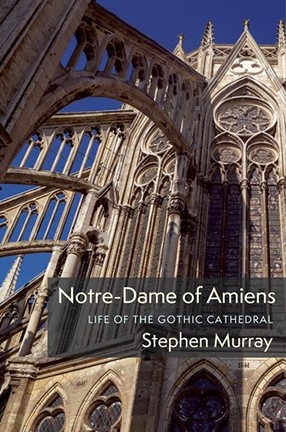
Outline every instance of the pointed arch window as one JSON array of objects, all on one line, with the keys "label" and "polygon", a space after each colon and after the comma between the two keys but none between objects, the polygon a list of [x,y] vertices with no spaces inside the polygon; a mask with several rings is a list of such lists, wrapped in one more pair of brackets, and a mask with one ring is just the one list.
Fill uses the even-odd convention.
[{"label": "pointed arch window", "polygon": [[120,432],[121,428],[121,423],[122,405],[117,387],[113,383],[109,382],[105,388],[89,407],[86,414],[84,422],[85,431],[92,432]]},{"label": "pointed arch window", "polygon": [[50,400],[50,401],[41,411],[38,416],[33,429],[33,432],[63,432],[64,430],[65,417],[63,400],[59,394],[55,394]]},{"label": "pointed arch window", "polygon": [[282,277],[282,255],[281,250],[282,250],[280,217],[279,204],[279,194],[277,184],[278,182],[277,175],[272,167],[267,176],[267,192],[268,190],[267,199],[268,220],[269,243],[269,259],[270,273],[271,277]]},{"label": "pointed arch window", "polygon": [[[219,277],[234,278],[243,276],[256,277],[283,277],[281,224],[280,219],[280,201],[278,185],[279,178],[277,160],[278,156],[276,148],[269,139],[269,143],[253,141],[243,151],[247,153],[244,157],[240,157],[238,148],[224,143],[216,144],[212,151],[212,174],[210,178],[210,188],[204,270],[205,277],[221,278]],[[242,178],[242,172],[247,172],[247,180]]]},{"label": "pointed arch window", "polygon": [[60,191],[54,194],[51,198],[48,205],[41,223],[40,228],[37,234],[36,239],[51,239],[55,238],[59,227],[60,223],[66,204],[66,197],[64,193]]},{"label": "pointed arch window", "polygon": [[206,248],[205,269],[205,277],[238,277],[241,272],[241,253],[240,249],[242,228],[241,221],[241,208],[240,175],[235,165],[231,165],[223,176],[221,168],[217,167],[212,175],[210,193],[208,222]]},{"label": "pointed arch window", "polygon": [[38,217],[38,213],[37,204],[33,202],[22,208],[17,218],[17,222],[16,223],[9,239],[10,243],[11,242],[30,240],[32,232]]},{"label": "pointed arch window", "polygon": [[0,330],[3,330],[17,321],[18,321],[19,317],[19,312],[18,308],[16,304],[13,304],[9,306],[3,315],[0,324]]},{"label": "pointed arch window", "polygon": [[262,277],[262,271],[263,267],[262,254],[263,243],[262,238],[262,220],[261,207],[262,203],[261,198],[262,198],[260,184],[261,186],[261,174],[257,167],[251,174],[249,181],[250,186],[249,197],[249,258],[250,268],[249,272],[251,277]]},{"label": "pointed arch window", "polygon": [[228,399],[221,385],[213,376],[203,373],[192,377],[181,390],[175,401],[172,414],[170,432],[226,432],[228,427],[229,406]]},{"label": "pointed arch window", "polygon": [[273,167],[271,165],[265,173],[260,166],[254,169],[250,175],[249,184],[250,188],[249,193],[249,273],[251,277],[282,277],[282,248],[279,200],[278,182],[277,175]]}]

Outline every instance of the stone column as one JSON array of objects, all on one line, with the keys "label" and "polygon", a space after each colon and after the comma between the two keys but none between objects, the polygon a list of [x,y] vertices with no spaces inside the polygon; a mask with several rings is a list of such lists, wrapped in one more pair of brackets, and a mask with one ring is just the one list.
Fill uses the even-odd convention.
[{"label": "stone column", "polygon": [[80,232],[74,232],[70,237],[67,250],[67,256],[62,273],[61,278],[72,278],[77,276],[81,263],[81,258],[87,247],[89,243],[88,239],[86,235]]},{"label": "stone column", "polygon": [[176,272],[177,256],[178,245],[180,233],[181,217],[185,209],[185,203],[186,185],[185,185],[187,174],[187,167],[188,159],[186,153],[182,153],[177,155],[174,177],[171,196],[169,202],[167,230],[165,240],[162,264],[162,268],[161,277],[174,277]]},{"label": "stone column", "polygon": [[[141,257],[139,253],[139,249],[141,245],[143,235],[145,242],[145,236],[146,232],[143,229],[144,218],[146,217],[146,213],[149,206],[142,201],[138,205],[138,210],[137,217],[135,223],[135,228],[132,243],[130,246],[131,252],[132,250],[132,255],[130,255],[130,260],[127,267],[127,275],[137,276],[141,270],[141,266],[139,262],[139,258],[141,261]],[[121,275],[124,276],[126,275]]]},{"label": "stone column", "polygon": [[120,264],[122,257],[122,253],[125,239],[128,234],[130,226],[130,222],[134,213],[134,209],[129,205],[124,205],[120,207],[119,214],[116,225],[114,228],[114,236],[112,240],[112,244],[119,245],[111,251],[109,257],[108,268],[105,269],[105,277],[114,277],[118,276],[118,269],[120,268]]},{"label": "stone column", "polygon": [[193,244],[196,222],[195,218],[189,215],[188,215],[183,218],[181,225],[180,246],[179,244],[180,253],[179,253],[177,277],[182,277],[184,278],[191,277],[192,262],[193,256],[193,248],[194,250]]},{"label": "stone column", "polygon": [[268,189],[267,185],[265,181],[264,180],[261,184],[261,190],[262,194],[261,205],[262,210],[261,214],[262,224],[262,247],[263,263],[262,267],[263,277],[269,277],[270,272],[269,269],[269,246],[268,223],[268,216],[267,201]]},{"label": "stone column", "polygon": [[54,246],[52,254],[40,287],[37,294],[35,302],[28,324],[19,352],[19,356],[24,356],[29,354],[31,350],[35,337],[37,330],[39,326],[43,311],[47,300],[48,292],[48,278],[53,276],[61,253],[62,251],[60,246]]},{"label": "stone column", "polygon": [[150,272],[153,259],[157,259],[159,258],[154,256],[154,244],[156,236],[154,236],[154,232],[158,229],[158,222],[159,210],[163,202],[163,198],[157,193],[153,193],[151,196],[149,217],[147,229],[142,256],[142,262],[139,277],[150,277]]},{"label": "stone column", "polygon": [[249,275],[249,223],[249,210],[248,212],[249,204],[249,183],[247,179],[243,179],[240,185],[242,204],[242,270],[241,274],[243,279]]},{"label": "stone column", "polygon": [[168,220],[167,231],[165,240],[163,257],[162,264],[162,277],[174,277],[175,275],[177,256],[177,252],[180,232],[181,218],[181,214],[183,213],[185,206],[184,200],[178,196],[172,197],[169,203],[168,216]]},{"label": "stone column", "polygon": [[280,214],[284,215],[283,216],[281,220],[281,229],[282,251],[282,256],[283,264],[282,262],[283,270],[283,275],[285,278],[286,272],[286,261],[284,257],[286,257],[286,234],[285,236],[286,219],[286,178],[281,178],[283,179],[280,179],[277,185],[279,193]]}]

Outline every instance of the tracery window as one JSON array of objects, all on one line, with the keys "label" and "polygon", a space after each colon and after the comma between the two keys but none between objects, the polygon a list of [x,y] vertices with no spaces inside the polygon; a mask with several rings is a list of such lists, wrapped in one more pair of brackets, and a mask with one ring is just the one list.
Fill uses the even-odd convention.
[{"label": "tracery window", "polygon": [[239,179],[239,174],[237,170],[234,166],[230,166],[224,181],[222,175],[221,170],[218,166],[212,175],[211,182],[207,236],[205,262],[205,277],[239,277],[241,269],[241,252],[240,247],[241,241],[241,199]]},{"label": "tracery window", "polygon": [[243,98],[237,95],[233,98],[229,99],[218,105],[214,112],[214,119],[218,132],[222,129],[229,132],[218,133],[211,146],[210,188],[204,269],[204,276],[209,277],[239,277],[243,276],[256,277],[281,277],[283,273],[281,228],[280,217],[280,201],[278,183],[281,174],[279,173],[278,144],[272,136],[275,132],[274,128],[276,120],[271,107],[259,99],[255,100],[253,96]]},{"label": "tracery window", "polygon": [[263,168],[255,168],[250,177],[249,186],[249,273],[251,277],[282,277],[282,255],[281,232],[279,204],[279,193],[277,185],[278,181],[276,173],[272,167],[264,175],[266,181],[262,181],[262,176]]},{"label": "tracery window", "polygon": [[277,176],[272,169],[269,173],[267,178],[268,200],[267,204],[268,206],[268,221],[269,243],[269,255],[270,275],[273,277],[282,277],[282,266],[281,247],[282,249],[281,240],[281,234],[280,236],[281,228],[280,222],[279,201],[279,194],[277,186]]},{"label": "tracery window", "polygon": [[50,200],[47,208],[43,216],[39,230],[36,237],[38,239],[51,239],[55,238],[66,204],[66,195],[62,192],[57,192],[52,196]]},{"label": "tracery window", "polygon": [[116,386],[109,381],[108,385],[102,393],[95,400],[91,405],[87,412],[84,422],[85,430],[91,432],[120,432],[121,428],[121,421],[122,405],[120,399],[118,390]]},{"label": "tracery window", "polygon": [[264,392],[261,399],[260,404],[258,416],[258,432],[285,432],[286,430],[286,379],[284,375],[276,378]]},{"label": "tracery window", "polygon": [[201,374],[194,377],[183,387],[175,401],[173,409],[170,432],[226,432],[228,423],[229,407],[228,401],[222,387],[217,380],[213,377],[206,374]]},{"label": "tracery window", "polygon": [[261,175],[256,168],[252,173],[250,178],[249,209],[249,251],[250,273],[250,277],[262,277],[263,264],[262,257],[262,229],[261,200],[261,191],[260,187],[261,181]]},{"label": "tracery window", "polygon": [[20,241],[29,240],[36,222],[38,215],[37,203],[30,203],[21,210],[16,223],[9,239],[10,242],[16,241]]},{"label": "tracery window", "polygon": [[74,146],[75,136],[74,132],[71,128],[67,128],[59,131],[54,137],[50,145],[40,168],[43,170],[60,173],[68,174],[69,163],[70,155]]},{"label": "tracery window", "polygon": [[64,428],[65,419],[64,406],[62,399],[57,393],[51,400],[45,408],[43,408],[38,416],[33,429],[34,432],[63,432]]},{"label": "tracery window", "polygon": [[2,330],[6,328],[16,322],[19,318],[19,312],[18,308],[16,304],[11,304],[6,310],[2,317],[0,325],[0,330]]},{"label": "tracery window", "polygon": [[238,104],[230,107],[220,114],[219,119],[220,123],[225,129],[238,134],[250,134],[265,130],[269,125],[269,115],[262,108],[244,104]]}]

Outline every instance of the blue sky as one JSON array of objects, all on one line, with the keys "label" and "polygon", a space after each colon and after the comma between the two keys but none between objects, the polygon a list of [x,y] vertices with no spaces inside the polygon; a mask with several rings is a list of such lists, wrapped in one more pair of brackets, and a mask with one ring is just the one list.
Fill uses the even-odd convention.
[{"label": "blue sky", "polygon": [[177,36],[181,31],[186,35],[185,50],[190,51],[197,47],[200,43],[204,27],[208,20],[213,21],[215,28],[215,42],[220,43],[234,43],[240,35],[243,29],[242,22],[244,18],[250,19],[250,29],[258,43],[275,43],[277,22],[281,19],[285,20],[285,0],[236,0],[206,0],[202,1],[182,0],[173,1],[169,0],[146,0],[142,2],[131,0],[97,0],[100,4],[117,15],[122,19],[171,51],[177,43]]}]

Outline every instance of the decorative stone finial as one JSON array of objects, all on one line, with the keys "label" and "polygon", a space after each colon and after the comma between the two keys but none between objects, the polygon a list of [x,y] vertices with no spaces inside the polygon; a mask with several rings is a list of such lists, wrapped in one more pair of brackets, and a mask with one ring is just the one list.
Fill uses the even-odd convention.
[{"label": "decorative stone finial", "polygon": [[183,42],[185,40],[185,36],[183,32],[182,32],[178,35],[178,39],[179,41],[178,43],[182,48]]},{"label": "decorative stone finial", "polygon": [[250,21],[249,19],[244,19],[243,22],[244,27],[244,31],[247,31],[249,29],[249,25]]},{"label": "decorative stone finial", "polygon": [[208,21],[204,32],[201,44],[201,48],[202,47],[212,46],[214,43],[214,29],[212,21]]},{"label": "decorative stone finial", "polygon": [[186,61],[186,56],[183,47],[183,41],[185,40],[185,36],[184,33],[180,33],[178,36],[178,42],[173,52],[177,57],[184,61]]},{"label": "decorative stone finial", "polygon": [[277,37],[277,43],[278,47],[286,46],[286,33],[285,24],[283,20],[281,19],[278,24]]}]

